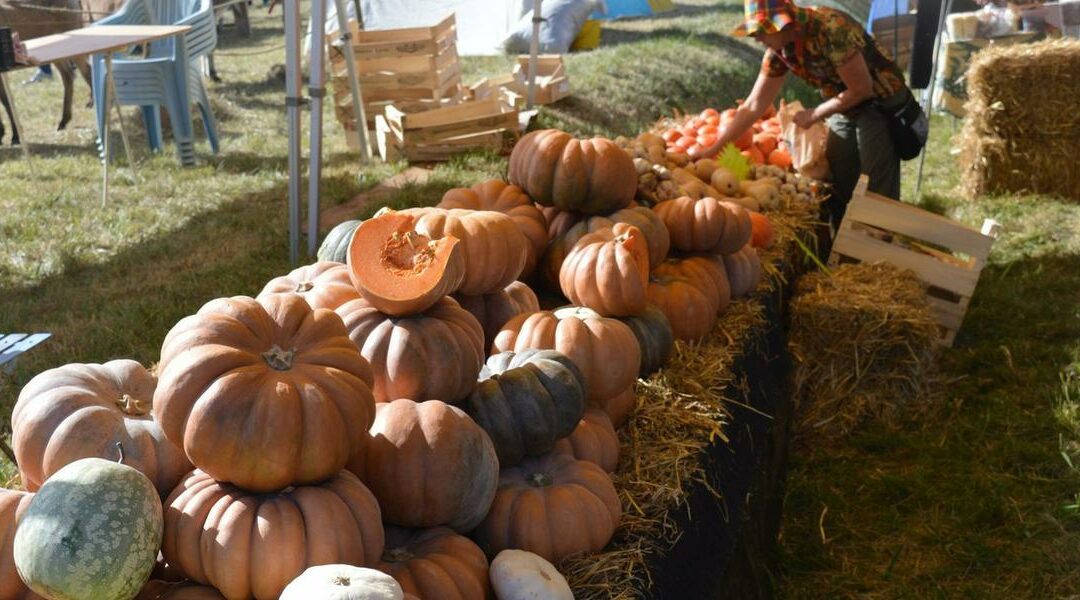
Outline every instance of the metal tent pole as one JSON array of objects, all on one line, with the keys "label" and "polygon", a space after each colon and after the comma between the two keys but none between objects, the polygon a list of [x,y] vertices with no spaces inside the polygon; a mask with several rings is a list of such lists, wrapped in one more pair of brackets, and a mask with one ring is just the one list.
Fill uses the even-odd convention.
[{"label": "metal tent pole", "polygon": [[351,46],[351,33],[348,27],[348,19],[345,9],[345,0],[335,0],[339,28],[340,38],[344,45],[345,59],[352,95],[353,114],[361,148],[361,164],[369,164],[373,158],[365,111],[356,63]]},{"label": "metal tent pole", "polygon": [[[928,121],[929,129],[929,120],[932,116],[933,104],[933,96],[936,84],[936,77],[939,60],[940,48],[946,20],[952,5],[952,0],[943,0],[940,9],[938,28],[935,38],[934,49],[929,87],[924,93],[923,105]],[[920,197],[926,151],[925,146],[920,154],[915,193],[916,200]]]},{"label": "metal tent pole", "polygon": [[308,217],[307,248],[309,256],[314,256],[317,251],[320,204],[320,193],[323,119],[323,102],[325,95],[325,40],[326,0],[312,0],[310,20],[309,86],[310,110],[308,193]]},{"label": "metal tent pole", "polygon": [[526,108],[530,109],[534,108],[537,65],[539,49],[539,38],[540,26],[543,20],[541,9],[542,0],[533,0],[533,23],[532,36],[530,44],[530,57],[528,67],[528,74],[527,101]]},{"label": "metal tent pole", "polygon": [[301,63],[300,58],[300,27],[299,0],[284,0],[285,34],[286,38],[286,59],[285,63],[286,77],[286,105],[288,136],[288,167],[289,173],[288,190],[289,212],[289,240],[290,262],[294,267],[298,264],[300,244],[299,238],[300,220],[300,140],[301,136],[299,111],[301,102],[300,93]]}]

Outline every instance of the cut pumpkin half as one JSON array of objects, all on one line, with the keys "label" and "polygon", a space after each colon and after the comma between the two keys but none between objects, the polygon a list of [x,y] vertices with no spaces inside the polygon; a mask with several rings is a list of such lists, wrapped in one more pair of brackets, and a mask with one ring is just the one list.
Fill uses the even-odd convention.
[{"label": "cut pumpkin half", "polygon": [[379,311],[392,316],[402,316],[421,313],[458,288],[465,277],[465,256],[458,246],[459,240],[451,235],[435,240],[414,231],[416,217],[387,210],[360,224],[349,246],[348,265],[351,280],[361,295]]}]

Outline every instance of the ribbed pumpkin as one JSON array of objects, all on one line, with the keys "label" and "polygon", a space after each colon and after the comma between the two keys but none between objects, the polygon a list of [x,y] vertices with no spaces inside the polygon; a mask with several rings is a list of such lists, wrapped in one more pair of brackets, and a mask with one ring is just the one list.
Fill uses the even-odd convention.
[{"label": "ribbed pumpkin", "polygon": [[706,296],[717,300],[717,314],[723,313],[730,303],[731,292],[722,258],[718,255],[703,254],[669,259],[654,268],[652,274],[656,276],[664,275],[676,277],[683,277],[702,290]]},{"label": "ribbed pumpkin", "polygon": [[375,422],[370,429],[371,437],[361,459],[350,463],[350,468],[368,483],[383,509],[383,517],[387,522],[407,527],[429,527],[445,525],[461,532],[469,531],[482,520],[493,498],[498,482],[498,459],[488,435],[461,410],[437,400],[420,403],[401,399],[378,406]]},{"label": "ribbed pumpkin", "polygon": [[560,287],[565,296],[574,304],[590,308],[603,316],[627,316],[639,314],[645,309],[649,269],[648,247],[643,234],[635,226],[618,223],[609,229],[602,229],[582,237],[568,254],[560,269]]},{"label": "ribbed pumpkin", "polygon": [[67,600],[83,598],[127,600],[135,597],[148,579],[154,566],[162,539],[162,507],[160,498],[151,481],[135,469],[116,462],[93,457],[74,461],[56,472],[47,480],[19,517],[13,544],[14,561],[20,578],[32,591],[49,598]]},{"label": "ribbed pumpkin", "polygon": [[646,377],[662,368],[668,361],[674,349],[674,333],[670,322],[665,314],[654,305],[649,304],[640,315],[619,319],[632,330],[638,342],[641,354],[639,377]]},{"label": "ribbed pumpkin", "polygon": [[528,349],[517,353],[503,352],[490,357],[480,373],[478,386],[461,405],[468,415],[489,434],[502,467],[518,464],[526,455],[538,455],[550,451],[557,440],[570,434],[582,417],[585,407],[585,382],[581,371],[571,359],[557,351]]},{"label": "ribbed pumpkin", "polygon": [[751,223],[748,211],[736,204],[707,197],[697,200],[686,196],[658,203],[653,209],[660,217],[669,230],[672,247],[684,252],[709,252],[721,254],[729,254],[737,251],[751,239]]},{"label": "ribbed pumpkin", "polygon": [[508,184],[501,180],[495,179],[476,184],[469,188],[454,188],[446,192],[437,207],[448,209],[465,209],[491,211],[502,213],[510,217],[529,243],[529,250],[521,278],[527,277],[532,274],[548,241],[546,219],[529,197],[517,186]]},{"label": "ribbed pumpkin", "polygon": [[594,463],[610,473],[617,467],[619,455],[619,440],[610,418],[603,409],[589,407],[585,412],[575,429],[568,437],[558,440],[555,446],[554,452],[568,453],[576,459]]},{"label": "ribbed pumpkin", "polygon": [[748,244],[737,253],[723,257],[723,261],[731,287],[732,298],[742,297],[751,293],[756,289],[762,275],[762,270],[760,258],[755,248]]},{"label": "ribbed pumpkin", "polygon": [[566,257],[585,234],[613,228],[616,223],[624,223],[637,227],[643,235],[648,245],[650,266],[658,264],[667,258],[670,247],[670,238],[666,227],[655,212],[648,208],[639,206],[618,210],[608,215],[599,215],[579,220],[551,240],[545,252],[542,264],[542,274],[546,283],[553,287],[558,285],[560,269]]},{"label": "ribbed pumpkin", "polygon": [[139,593],[135,600],[226,600],[217,589],[188,582],[168,582],[157,580],[150,580]]},{"label": "ribbed pumpkin", "polygon": [[518,141],[510,155],[508,176],[510,183],[517,185],[539,204],[587,214],[600,214],[609,213],[627,206],[633,201],[637,187],[637,175],[631,157],[611,140],[599,137],[581,141],[562,131],[549,129],[531,132]]},{"label": "ribbed pumpkin", "polygon": [[574,595],[563,575],[549,562],[536,554],[522,550],[508,549],[499,553],[492,561],[490,572],[491,583],[496,596],[501,600],[574,600]]},{"label": "ribbed pumpkin", "polygon": [[511,217],[494,211],[477,211],[461,209],[415,208],[399,211],[416,217],[415,231],[431,239],[440,239],[449,235],[458,239],[465,258],[465,278],[455,292],[472,295],[491,293],[503,289],[520,276],[524,269],[531,247],[529,240],[523,235]]},{"label": "ribbed pumpkin", "polygon": [[384,534],[379,506],[369,489],[351,473],[343,470],[317,485],[289,487],[272,494],[254,494],[215,480],[201,470],[195,470],[184,479],[165,503],[165,532],[162,549],[165,560],[188,579],[216,587],[227,598],[255,598],[259,600],[276,600],[286,586],[306,569],[316,564],[339,563],[374,566],[384,549]]},{"label": "ribbed pumpkin", "polygon": [[405,600],[405,596],[399,583],[390,576],[378,570],[344,564],[324,564],[311,567],[306,570],[289,584],[282,593],[279,600]]},{"label": "ribbed pumpkin", "polygon": [[657,306],[668,318],[676,339],[693,342],[702,340],[712,331],[716,318],[718,300],[715,289],[709,290],[684,277],[673,275],[653,275],[650,279],[648,295],[650,304]]},{"label": "ribbed pumpkin", "polygon": [[346,266],[336,262],[323,261],[300,267],[283,276],[278,277],[267,283],[256,298],[260,298],[275,294],[286,294],[295,293],[301,295],[314,308],[322,308],[333,310],[346,301],[360,297],[349,276],[349,271]]},{"label": "ribbed pumpkin", "polygon": [[572,359],[581,370],[585,379],[588,402],[605,400],[623,391],[635,381],[640,364],[640,350],[631,329],[616,319],[603,317],[588,308],[569,306],[552,311],[542,311],[517,316],[507,323],[496,337],[493,347],[496,352],[509,351],[519,352],[531,348],[556,350]]},{"label": "ribbed pumpkin", "polygon": [[0,489],[0,600],[35,600],[40,598],[26,587],[19,575],[14,561],[13,548],[17,522],[28,506],[34,495],[23,491]]},{"label": "ribbed pumpkin", "polygon": [[348,255],[348,248],[354,232],[361,222],[360,220],[350,220],[337,224],[325,237],[317,252],[317,261],[331,261],[341,263],[346,263]]},{"label": "ribbed pumpkin", "polygon": [[359,225],[350,243],[347,273],[353,287],[360,293],[351,299],[361,296],[383,313],[394,316],[403,316],[421,313],[462,285],[466,275],[465,253],[458,239],[452,235],[434,239],[417,232],[415,215],[389,211],[367,220]]},{"label": "ribbed pumpkin", "polygon": [[410,529],[388,526],[386,530],[386,545],[382,561],[378,566],[380,570],[394,577],[402,587],[403,591],[424,599],[463,600],[483,600],[491,597],[491,589],[488,577],[488,561],[482,550],[471,540],[446,527],[438,527],[423,529]]},{"label": "ribbed pumpkin", "polygon": [[767,249],[772,247],[776,239],[776,234],[773,225],[766,215],[757,212],[750,212],[752,227],[751,245],[757,248]]},{"label": "ribbed pumpkin", "polygon": [[12,444],[24,486],[31,491],[37,490],[52,474],[73,461],[90,456],[114,460],[119,458],[117,444],[122,446],[126,464],[144,473],[156,487],[161,498],[167,496],[179,481],[192,467],[184,453],[165,438],[161,428],[150,414],[157,381],[156,377],[134,360],[116,360],[101,364],[69,364],[42,372],[23,387],[12,414]]},{"label": "ribbed pumpkin", "polygon": [[495,293],[473,296],[458,294],[453,296],[458,303],[478,320],[484,330],[484,349],[490,348],[496,335],[504,324],[518,314],[534,312],[540,310],[538,298],[529,286],[520,281],[515,281],[504,289]]},{"label": "ribbed pumpkin", "polygon": [[631,384],[624,389],[617,393],[607,397],[590,401],[590,407],[598,408],[604,411],[609,417],[613,425],[616,429],[621,428],[633,413],[637,405],[637,397],[634,386]]},{"label": "ribbed pumpkin", "polygon": [[300,296],[285,293],[257,300],[241,296],[214,300],[204,305],[196,314],[182,319],[167,335],[162,346],[158,386],[154,394],[153,413],[169,441],[181,446],[192,463],[218,480],[230,482],[250,491],[269,492],[289,486],[322,481],[340,471],[361,446],[374,415],[371,368],[349,337],[341,318],[331,310],[311,308]]},{"label": "ribbed pumpkin", "polygon": [[490,555],[509,548],[527,550],[555,563],[576,552],[595,552],[601,550],[610,540],[621,518],[621,504],[610,476],[592,462],[576,460],[566,453],[550,453],[538,457],[528,458],[517,466],[504,469],[500,473],[498,490],[489,512],[475,533],[480,544]]},{"label": "ribbed pumpkin", "polygon": [[543,206],[538,204],[537,206],[541,211],[547,224],[547,233],[549,242],[563,235],[572,227],[577,223],[586,218],[586,216],[579,213],[568,211],[564,211],[554,207],[548,206]]},{"label": "ribbed pumpkin", "polygon": [[484,362],[484,335],[479,321],[447,296],[422,314],[406,317],[394,318],[381,313],[362,298],[340,306],[337,312],[343,319],[350,338],[370,364],[374,372],[373,394],[376,402],[387,402],[401,397],[415,400],[442,399],[449,402],[457,402],[469,394],[476,385],[475,377]]}]

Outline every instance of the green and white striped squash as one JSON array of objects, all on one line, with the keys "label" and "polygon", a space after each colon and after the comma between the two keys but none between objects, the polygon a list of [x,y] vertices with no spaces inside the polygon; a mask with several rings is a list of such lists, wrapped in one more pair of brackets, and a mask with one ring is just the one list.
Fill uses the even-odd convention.
[{"label": "green and white striped squash", "polygon": [[19,575],[34,592],[52,600],[85,600],[89,599],[130,600],[137,595],[150,576],[162,541],[163,525],[162,505],[156,489],[147,477],[134,468],[99,458],[86,458],[72,462],[55,473],[46,481],[20,519],[14,539],[14,558]]}]

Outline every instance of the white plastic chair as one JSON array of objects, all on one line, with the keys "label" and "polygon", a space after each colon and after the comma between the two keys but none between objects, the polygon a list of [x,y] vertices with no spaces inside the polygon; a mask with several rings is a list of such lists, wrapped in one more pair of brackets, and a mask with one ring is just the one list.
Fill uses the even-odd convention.
[{"label": "white plastic chair", "polygon": [[[145,58],[117,58],[111,61],[117,101],[122,105],[141,105],[151,149],[158,152],[162,146],[162,129],[159,110],[163,105],[168,111],[181,163],[186,166],[194,165],[192,103],[198,105],[208,140],[214,153],[218,153],[219,145],[216,125],[197,60],[215,49],[217,37],[212,0],[129,0],[116,13],[96,22],[94,26],[127,25],[190,25],[191,29],[182,36],[172,36],[151,43]],[[104,55],[94,55],[91,61],[94,98],[102,98],[105,84]],[[98,142],[101,149],[101,133],[104,128],[106,105],[97,101],[95,105],[99,135]]]}]

